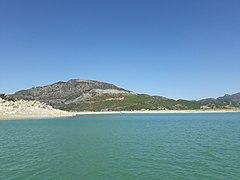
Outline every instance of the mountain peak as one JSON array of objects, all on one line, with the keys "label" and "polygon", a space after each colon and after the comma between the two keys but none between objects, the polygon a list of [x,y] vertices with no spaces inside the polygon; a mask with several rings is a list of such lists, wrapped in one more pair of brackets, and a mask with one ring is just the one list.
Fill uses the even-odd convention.
[{"label": "mountain peak", "polygon": [[[88,93],[92,90],[97,89],[103,90],[110,89],[123,91],[130,92],[111,84],[97,81],[89,80],[76,79],[72,79],[66,82],[60,81],[56,83],[40,87],[36,87],[29,89],[16,92],[16,93],[12,96],[20,99],[31,100],[38,100],[42,102],[45,102],[52,105],[56,107],[60,107],[63,104],[69,101],[72,101],[77,98],[84,96],[84,94]],[[95,95],[91,93],[91,96]]]}]

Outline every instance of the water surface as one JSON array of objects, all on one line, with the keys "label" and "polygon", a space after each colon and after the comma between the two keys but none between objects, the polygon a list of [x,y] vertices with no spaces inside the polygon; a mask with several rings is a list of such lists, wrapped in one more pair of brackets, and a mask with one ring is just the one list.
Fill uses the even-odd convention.
[{"label": "water surface", "polygon": [[0,121],[0,179],[115,179],[240,179],[240,113],[220,113],[218,114],[164,114],[98,115],[84,115],[71,118],[32,120]]}]

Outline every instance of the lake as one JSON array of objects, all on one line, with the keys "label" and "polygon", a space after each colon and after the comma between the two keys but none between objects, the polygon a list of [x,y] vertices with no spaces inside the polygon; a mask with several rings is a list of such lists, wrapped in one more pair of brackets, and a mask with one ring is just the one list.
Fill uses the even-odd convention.
[{"label": "lake", "polygon": [[102,115],[82,115],[72,118],[28,120],[0,121],[0,179],[114,179],[177,179],[240,179],[240,113],[212,113],[207,114],[130,114]]}]

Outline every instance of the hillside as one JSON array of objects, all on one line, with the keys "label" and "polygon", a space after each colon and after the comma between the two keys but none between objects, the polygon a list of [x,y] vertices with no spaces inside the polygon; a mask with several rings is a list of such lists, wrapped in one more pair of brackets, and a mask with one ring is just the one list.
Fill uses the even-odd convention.
[{"label": "hillside", "polygon": [[228,95],[228,94],[221,97],[215,98],[217,99],[212,98],[204,99],[199,101],[200,103],[204,105],[208,105],[210,107],[215,107],[219,108],[224,107],[240,107],[240,93],[235,93],[237,94]]},{"label": "hillside", "polygon": [[40,87],[36,87],[26,90],[19,91],[12,95],[12,97],[28,100],[37,100],[41,102],[44,102],[56,108],[69,111],[108,111],[137,110],[147,109],[152,110],[165,110],[163,109],[178,110],[204,109],[213,108],[222,108],[239,107],[240,103],[239,94],[231,95],[226,95],[222,97],[215,99],[207,99],[198,101],[178,100],[169,99],[164,97],[158,96],[152,96],[144,94],[138,94],[133,92],[116,86],[112,84],[97,81],[73,79],[66,82],[59,82],[49,85]]},{"label": "hillside", "polygon": [[17,92],[13,95],[13,97],[21,99],[30,100],[38,100],[42,102],[45,102],[55,107],[60,107],[65,104],[69,104],[73,102],[83,101],[99,95],[107,93],[111,94],[118,93],[125,93],[127,94],[132,92],[130,92],[119,88],[112,84],[95,81],[87,80],[80,80],[74,79],[66,82],[58,82],[50,85],[39,87],[34,87],[30,89],[26,90],[22,90]]}]

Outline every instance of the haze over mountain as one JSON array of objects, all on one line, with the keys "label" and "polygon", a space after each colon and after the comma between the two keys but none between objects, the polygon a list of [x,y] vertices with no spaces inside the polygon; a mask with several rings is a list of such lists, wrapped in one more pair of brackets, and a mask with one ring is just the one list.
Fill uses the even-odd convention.
[{"label": "haze over mountain", "polygon": [[13,97],[26,100],[37,100],[48,104],[56,108],[71,111],[84,111],[123,110],[142,110],[140,109],[159,110],[167,109],[176,110],[198,109],[202,108],[204,109],[217,108],[227,108],[240,107],[240,93],[235,94],[231,95],[227,95],[215,99],[211,98],[200,100],[199,101],[177,100],[167,98],[160,96],[153,96],[145,94],[138,94],[129,90],[126,90],[115,85],[103,82],[88,80],[73,79],[66,82],[61,81],[53,84],[39,87],[34,87],[30,89],[24,90],[19,91],[12,95]]},{"label": "haze over mountain", "polygon": [[235,107],[240,107],[240,93],[234,93],[236,94],[229,95],[227,94],[221,97],[215,98],[216,99],[212,98],[205,99],[198,101],[201,103],[210,105],[208,104],[210,104],[218,106]]}]

